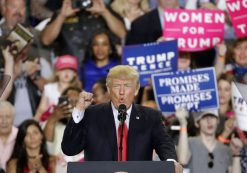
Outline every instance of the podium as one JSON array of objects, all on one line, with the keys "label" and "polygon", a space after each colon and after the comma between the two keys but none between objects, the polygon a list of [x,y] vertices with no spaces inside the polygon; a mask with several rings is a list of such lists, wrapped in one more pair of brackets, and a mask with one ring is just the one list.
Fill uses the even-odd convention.
[{"label": "podium", "polygon": [[174,162],[170,161],[129,161],[125,162],[109,161],[87,161],[83,162],[69,162],[68,165],[67,169],[67,173],[175,173],[174,166]]}]

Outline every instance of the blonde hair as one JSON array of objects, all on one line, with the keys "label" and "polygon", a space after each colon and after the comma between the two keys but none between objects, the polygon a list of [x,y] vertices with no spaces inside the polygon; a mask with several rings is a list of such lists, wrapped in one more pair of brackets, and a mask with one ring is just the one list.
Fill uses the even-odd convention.
[{"label": "blonde hair", "polygon": [[[114,0],[111,5],[112,9],[116,12],[121,16],[123,17],[124,15],[125,17],[126,11],[129,7],[129,5],[127,1],[128,0]],[[149,11],[150,11],[150,9],[149,5],[148,0],[141,0],[139,6],[141,10],[145,13]]]},{"label": "blonde hair", "polygon": [[0,111],[1,109],[6,107],[7,108],[11,111],[11,114],[14,118],[15,114],[15,109],[13,105],[9,102],[4,100],[0,100]]},{"label": "blonde hair", "polygon": [[[75,72],[74,78],[70,81],[70,85],[68,86],[75,87],[83,88],[83,83],[80,81],[79,76],[77,72],[71,69],[71,70]],[[57,72],[58,74],[59,70],[55,70],[55,71],[52,76],[48,79],[47,78],[47,82],[45,83],[49,84],[47,83],[52,83],[59,82],[59,78]]]},{"label": "blonde hair", "polygon": [[109,86],[111,82],[111,79],[115,78],[126,79],[132,79],[136,81],[136,84],[138,91],[140,87],[139,76],[138,71],[132,67],[127,65],[119,65],[117,66],[116,66],[110,69],[110,70],[107,76],[106,81],[106,86]]}]

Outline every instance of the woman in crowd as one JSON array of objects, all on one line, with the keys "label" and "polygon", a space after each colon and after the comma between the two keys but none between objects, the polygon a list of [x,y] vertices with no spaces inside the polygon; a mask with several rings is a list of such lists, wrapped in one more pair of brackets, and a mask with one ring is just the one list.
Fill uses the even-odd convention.
[{"label": "woman in crowd", "polygon": [[231,83],[233,79],[233,76],[231,75],[225,74],[221,74],[218,79],[218,86],[219,104],[220,104],[219,109],[219,123],[217,131],[218,138],[221,142],[226,143],[230,142],[229,141],[228,137],[229,138],[234,129],[235,118],[234,117],[234,113],[232,109],[231,98]]},{"label": "woman in crowd", "polygon": [[216,71],[218,75],[225,72],[229,74],[233,74],[236,78],[238,81],[242,82],[247,83],[247,37],[244,37],[237,39],[233,44],[228,53],[226,55],[226,51],[220,51],[226,49],[226,46],[223,44],[220,46],[218,56],[216,63]]},{"label": "woman in crowd", "polygon": [[112,4],[111,5],[112,9],[120,15],[124,19],[125,27],[128,29],[126,30],[130,30],[131,24],[131,22],[135,20],[135,19],[139,17],[150,10],[148,0],[114,0]]},{"label": "woman in crowd", "polygon": [[93,85],[97,82],[96,81],[104,77],[106,77],[107,74],[109,69],[121,63],[118,55],[109,35],[106,31],[100,31],[95,33],[92,39],[89,44],[88,52],[86,54],[85,61],[84,59],[83,65],[80,70],[80,77],[84,87],[84,91],[85,90],[91,93]]},{"label": "woman in crowd", "polygon": [[228,63],[226,66],[226,72],[229,73],[234,74],[240,81],[247,82],[247,78],[246,80],[247,74],[247,37],[243,37],[236,40],[233,45],[232,50],[230,50],[230,58]]},{"label": "woman in crowd", "polygon": [[58,99],[63,91],[70,86],[76,86],[81,87],[81,84],[78,78],[77,71],[78,67],[77,58],[70,55],[64,55],[57,58],[55,64],[55,70],[56,68],[55,77],[55,81],[51,83],[46,84],[44,88],[43,94],[38,108],[35,115],[35,119],[39,120],[40,119],[42,114],[46,111],[48,111],[54,107],[54,105],[57,105],[58,101]]},{"label": "woman in crowd", "polygon": [[67,123],[68,123],[70,116],[71,118],[72,108],[76,106],[81,89],[77,87],[68,87],[62,94],[59,100],[59,102],[57,106],[55,106],[53,111],[45,123],[44,129],[44,133],[47,140],[47,146],[49,154],[56,156],[58,158],[57,165],[57,172],[62,173],[66,173],[67,167],[67,162],[69,162],[76,161],[76,162],[80,161],[84,159],[84,154],[82,151],[80,154],[73,156],[68,156],[64,155],[61,149],[61,144],[63,136],[63,133]]},{"label": "woman in crowd", "polygon": [[16,141],[12,155],[8,163],[7,168],[7,172],[10,173],[54,173],[55,171],[56,163],[56,159],[53,157],[49,156],[47,151],[46,144],[46,140],[42,130],[37,121],[33,120],[26,120],[19,126],[19,130],[17,136]]}]

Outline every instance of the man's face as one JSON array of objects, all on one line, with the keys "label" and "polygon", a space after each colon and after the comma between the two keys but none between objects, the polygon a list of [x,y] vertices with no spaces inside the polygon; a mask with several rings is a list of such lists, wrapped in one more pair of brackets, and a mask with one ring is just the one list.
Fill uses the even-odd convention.
[{"label": "man's face", "polygon": [[157,0],[160,7],[165,9],[168,8],[176,8],[180,5],[178,5],[178,0]]},{"label": "man's face", "polygon": [[26,14],[26,8],[25,1],[23,0],[6,0],[5,11],[4,16],[6,20],[7,26],[11,29],[18,23],[23,23],[25,22]]},{"label": "man's face", "polygon": [[138,92],[137,85],[136,81],[133,79],[119,79],[113,78],[107,88],[112,102],[115,108],[118,109],[119,105],[121,104],[125,104],[127,108],[128,109],[134,101],[134,99]]},{"label": "man's face", "polygon": [[204,115],[206,116],[202,116],[204,117],[200,119],[198,123],[200,128],[201,133],[205,134],[206,135],[215,135],[217,128],[218,124],[218,120],[215,116],[211,115]]},{"label": "man's face", "polygon": [[13,121],[13,116],[11,110],[7,107],[1,107],[0,110],[0,135],[7,135],[11,132]]}]

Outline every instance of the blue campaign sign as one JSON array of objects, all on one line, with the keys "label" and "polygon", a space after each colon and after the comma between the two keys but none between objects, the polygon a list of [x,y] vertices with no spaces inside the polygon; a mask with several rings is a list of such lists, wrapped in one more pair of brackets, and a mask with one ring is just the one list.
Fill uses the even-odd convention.
[{"label": "blue campaign sign", "polygon": [[132,66],[137,69],[140,75],[140,82],[141,86],[145,86],[148,84],[150,77],[151,79],[151,74],[154,74],[163,72],[176,71],[177,69],[177,63],[178,53],[177,40],[171,40],[173,41],[159,42],[151,43],[136,45],[126,46],[123,48],[122,59],[122,64],[128,65]]},{"label": "blue campaign sign", "polygon": [[182,107],[191,112],[207,109],[218,108],[219,105],[217,85],[214,68],[202,68],[202,69],[183,71],[172,72],[168,73],[156,74],[152,75],[152,79],[154,90],[155,98],[159,108],[162,112],[166,113],[171,112],[175,112],[176,108]]}]

